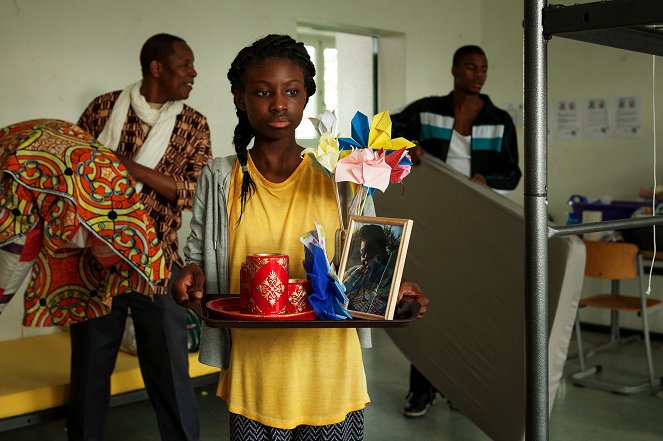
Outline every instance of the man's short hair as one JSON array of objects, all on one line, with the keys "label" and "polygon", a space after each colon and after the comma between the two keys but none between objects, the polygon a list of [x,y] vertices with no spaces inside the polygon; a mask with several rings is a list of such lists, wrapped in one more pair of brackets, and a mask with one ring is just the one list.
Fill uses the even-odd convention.
[{"label": "man's short hair", "polygon": [[477,54],[486,57],[485,53],[479,46],[473,45],[467,45],[461,47],[456,50],[453,56],[453,66],[458,67],[461,60],[466,56],[472,54]]},{"label": "man's short hair", "polygon": [[178,42],[187,43],[182,38],[172,35],[164,33],[160,33],[152,36],[144,44],[140,53],[140,63],[143,77],[148,76],[150,71],[150,63],[154,60],[161,62],[165,61],[165,58],[174,52],[174,43]]}]

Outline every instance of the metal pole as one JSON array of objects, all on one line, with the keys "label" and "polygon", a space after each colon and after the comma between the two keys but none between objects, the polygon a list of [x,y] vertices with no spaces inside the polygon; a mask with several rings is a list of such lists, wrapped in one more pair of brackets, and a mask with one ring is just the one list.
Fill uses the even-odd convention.
[{"label": "metal pole", "polygon": [[548,441],[548,316],[547,299],[548,285],[547,168],[546,120],[547,104],[546,100],[547,88],[546,44],[543,34],[543,23],[542,12],[547,2],[543,0],[524,0],[524,78],[525,180],[524,200],[525,220],[525,283],[526,327],[526,416],[525,436],[527,441]]}]

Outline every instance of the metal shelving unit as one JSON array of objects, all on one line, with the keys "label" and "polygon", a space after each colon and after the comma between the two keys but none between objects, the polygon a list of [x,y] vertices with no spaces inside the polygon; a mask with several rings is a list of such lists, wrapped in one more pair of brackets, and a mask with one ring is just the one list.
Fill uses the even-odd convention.
[{"label": "metal shelving unit", "polygon": [[611,0],[568,6],[548,5],[546,0],[524,0],[524,93],[525,115],[525,184],[524,197],[525,219],[525,269],[527,377],[526,392],[526,440],[547,441],[549,437],[548,424],[548,316],[547,303],[548,279],[548,240],[553,237],[609,230],[643,227],[663,223],[663,217],[632,219],[567,226],[548,225],[547,195],[547,42],[554,36],[634,51],[663,56],[663,0]]}]

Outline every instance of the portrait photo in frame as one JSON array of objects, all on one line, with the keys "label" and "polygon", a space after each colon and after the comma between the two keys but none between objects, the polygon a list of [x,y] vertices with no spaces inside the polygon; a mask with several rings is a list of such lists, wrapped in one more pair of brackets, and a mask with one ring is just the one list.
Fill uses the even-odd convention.
[{"label": "portrait photo in frame", "polygon": [[347,308],[351,315],[356,318],[389,320],[393,319],[400,284],[413,222],[409,219],[351,216],[338,274],[345,287],[348,300]]}]

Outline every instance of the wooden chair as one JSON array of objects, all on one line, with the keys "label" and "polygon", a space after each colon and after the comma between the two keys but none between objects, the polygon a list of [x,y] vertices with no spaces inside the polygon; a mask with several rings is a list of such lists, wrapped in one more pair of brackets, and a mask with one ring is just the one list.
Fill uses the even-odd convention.
[{"label": "wooden chair", "polygon": [[[648,315],[660,309],[662,304],[661,300],[651,298],[644,292],[642,276],[642,258],[636,245],[623,243],[585,241],[586,253],[585,276],[592,278],[608,280],[612,282],[611,294],[600,294],[580,299],[575,325],[580,371],[572,375],[574,384],[624,394],[632,394],[661,385],[661,379],[654,376],[654,372],[649,331]],[[611,338],[607,344],[594,349],[594,353],[599,350],[608,349],[631,339],[625,339],[620,336],[619,316],[620,312],[638,313],[642,319],[642,327],[646,352],[648,376],[647,380],[639,384],[629,385],[612,382],[590,377],[601,372],[602,367],[598,365],[587,368],[585,364],[586,355],[583,349],[579,315],[581,308],[598,308],[611,310]],[[639,295],[623,295],[620,291],[620,280],[637,278],[639,283]]]}]

